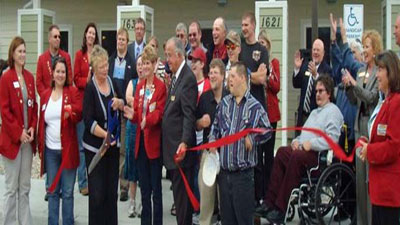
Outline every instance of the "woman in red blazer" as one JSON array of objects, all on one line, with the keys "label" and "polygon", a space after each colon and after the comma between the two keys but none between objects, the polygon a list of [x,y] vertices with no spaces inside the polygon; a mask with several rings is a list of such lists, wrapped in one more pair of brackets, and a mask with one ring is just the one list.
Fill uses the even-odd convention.
[{"label": "woman in red blazer", "polygon": [[369,162],[369,193],[372,205],[372,224],[377,225],[399,225],[400,211],[400,130],[398,126],[400,123],[400,63],[396,54],[392,51],[386,51],[376,56],[375,61],[378,67],[377,77],[379,90],[384,93],[386,97],[382,104],[380,109],[375,118],[371,117],[371,122],[370,139],[369,143],[362,143],[363,147],[360,153],[360,158]]},{"label": "woman in red blazer", "polygon": [[[89,69],[90,67],[89,62],[91,53],[94,45],[99,44],[98,32],[95,23],[89,23],[86,27],[83,36],[83,41],[81,49],[77,51],[75,55],[74,72],[74,80],[75,86],[78,88],[81,105],[83,101],[84,91],[87,83],[91,77]],[[79,148],[80,162],[77,173],[78,173],[78,182],[80,193],[84,195],[88,195],[88,189],[86,169],[84,149],[82,144],[82,140],[84,131],[84,125],[83,120],[77,124],[77,131]]]},{"label": "woman in red blazer", "polygon": [[[48,215],[48,224],[58,224],[59,218],[59,208],[60,198],[62,198],[63,204],[62,214],[63,224],[74,224],[73,207],[73,195],[76,173],[76,169],[79,164],[79,156],[76,123],[80,121],[82,117],[82,104],[80,103],[79,96],[77,89],[69,84],[67,64],[65,58],[60,58],[55,61],[52,69],[53,78],[51,83],[51,87],[43,92],[41,99],[40,115],[38,129],[38,148],[41,160],[41,174],[47,172],[47,177],[50,187],[48,193],[49,214]],[[57,173],[62,174],[56,178]]]},{"label": "woman in red blazer", "polygon": [[[143,51],[142,58],[143,72],[145,79],[137,84],[135,95],[134,110],[132,122],[137,123],[135,151],[135,155],[139,177],[139,181],[142,199],[142,211],[141,216],[142,224],[147,224],[162,225],[162,198],[161,175],[162,164],[160,154],[161,128],[162,117],[166,100],[166,88],[164,83],[156,77],[154,72],[157,65],[157,56],[155,50],[150,46],[146,46]],[[153,201],[153,210],[151,207],[151,196]]]},{"label": "woman in red blazer", "polygon": [[[277,127],[278,120],[279,122],[281,118],[279,107],[279,103],[278,94],[280,90],[280,72],[279,61],[277,58],[273,58],[270,63],[269,68],[269,74],[266,81],[265,90],[267,96],[266,98],[267,112],[269,120],[273,129]],[[264,155],[264,159],[265,165],[263,173],[267,179],[264,179],[264,187],[267,188],[269,178],[272,170],[272,166],[274,158],[274,149],[276,136],[276,132],[272,132],[272,137],[265,143],[266,147],[266,152]],[[267,34],[266,30],[262,30],[259,34],[258,39],[259,43],[265,47],[268,51],[268,52],[271,57],[271,42]]]},{"label": "woman in red blazer", "polygon": [[24,68],[26,57],[26,48],[25,41],[20,37],[15,37],[12,41],[9,48],[8,61],[10,69],[1,76],[0,83],[0,108],[2,123],[0,134],[0,152],[3,156],[3,160],[5,172],[5,182],[6,186],[4,208],[3,216],[4,220],[4,224],[13,224],[19,222],[19,224],[32,224],[29,202],[30,183],[31,177],[32,159],[33,155],[36,151],[36,143],[34,139],[37,121],[37,107],[34,78],[32,74]]}]

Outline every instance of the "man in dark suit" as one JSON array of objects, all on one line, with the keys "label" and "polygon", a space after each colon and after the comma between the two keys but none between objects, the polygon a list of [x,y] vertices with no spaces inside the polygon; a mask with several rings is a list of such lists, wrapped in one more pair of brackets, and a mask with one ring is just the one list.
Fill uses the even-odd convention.
[{"label": "man in dark suit", "polygon": [[324,45],[321,39],[316,39],[313,44],[312,49],[312,57],[311,61],[304,61],[299,51],[296,52],[294,62],[293,87],[301,89],[300,101],[299,103],[296,126],[302,127],[304,123],[307,119],[311,111],[317,107],[315,95],[315,80],[322,74],[331,74],[332,70],[330,66],[324,61]]},{"label": "man in dark suit", "polygon": [[128,45],[128,52],[130,56],[134,59],[135,62],[135,64],[138,57],[142,52],[146,44],[144,40],[145,32],[146,30],[145,21],[140,17],[136,19],[134,30],[135,28],[135,41]]},{"label": "man in dark suit", "polygon": [[[168,40],[165,51],[169,67],[172,72],[172,78],[168,96],[164,110],[162,125],[162,147],[164,164],[171,175],[173,195],[176,207],[177,225],[183,225],[192,224],[192,216],[193,210],[186,191],[183,180],[175,163],[174,158],[175,154],[185,148],[189,148],[195,145],[195,122],[196,120],[195,115],[198,91],[196,79],[192,71],[187,65],[185,61],[185,51],[181,41],[178,38],[174,37]],[[186,176],[188,181],[194,180],[194,167],[196,163],[196,153],[188,151],[180,156],[177,160],[179,164]]]}]

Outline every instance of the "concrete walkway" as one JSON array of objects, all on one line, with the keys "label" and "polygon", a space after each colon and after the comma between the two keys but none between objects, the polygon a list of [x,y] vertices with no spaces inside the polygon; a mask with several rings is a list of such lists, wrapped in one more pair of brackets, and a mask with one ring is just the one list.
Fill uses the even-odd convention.
[{"label": "concrete walkway", "polygon": [[[47,224],[48,209],[48,205],[44,198],[45,193],[44,184],[44,180],[40,179],[32,179],[31,181],[30,204],[34,225],[43,225]],[[74,195],[74,207],[75,225],[84,225],[88,224],[88,197],[83,196],[78,192],[78,188],[76,184]],[[170,185],[170,181],[164,179],[162,180],[163,194],[163,224],[168,225],[176,224],[176,218],[170,214],[170,208],[172,204],[172,191],[169,189]],[[118,201],[118,225],[140,225],[140,218],[129,218],[127,213],[128,207],[128,201],[124,202]],[[0,175],[0,224],[3,224],[4,218],[3,220],[4,194],[5,190],[4,175]],[[286,224],[291,225],[299,224],[297,213],[293,221]],[[267,224],[266,220],[262,219],[260,224]],[[137,199],[140,199],[140,193],[137,193]],[[349,223],[340,223],[344,225]]]}]

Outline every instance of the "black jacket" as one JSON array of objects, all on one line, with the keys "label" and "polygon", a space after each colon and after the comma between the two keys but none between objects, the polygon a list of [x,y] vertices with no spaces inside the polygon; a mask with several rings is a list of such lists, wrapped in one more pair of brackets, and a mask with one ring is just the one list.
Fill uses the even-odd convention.
[{"label": "black jacket", "polygon": [[[124,95],[119,97],[124,100],[125,105],[126,104],[125,95],[126,89],[128,85],[130,80],[133,78],[137,78],[136,65],[134,60],[128,52],[127,53],[125,57],[126,62],[125,71],[124,83],[123,90],[121,90],[123,94]],[[113,79],[113,75],[115,63],[115,60],[117,56],[117,52],[115,52],[110,56],[109,61],[109,66],[108,75],[109,75],[111,79]]]},{"label": "black jacket", "polygon": [[[174,161],[174,156],[180,143],[182,142],[186,143],[188,147],[192,147],[196,144],[195,127],[196,118],[195,116],[198,92],[196,79],[193,73],[186,63],[185,63],[176,81],[174,89],[169,91],[168,97],[165,105],[162,123],[162,148],[164,165],[165,165],[167,169],[176,169],[177,167]],[[181,163],[180,167],[190,167],[196,164],[196,153],[188,151],[184,159]]]}]

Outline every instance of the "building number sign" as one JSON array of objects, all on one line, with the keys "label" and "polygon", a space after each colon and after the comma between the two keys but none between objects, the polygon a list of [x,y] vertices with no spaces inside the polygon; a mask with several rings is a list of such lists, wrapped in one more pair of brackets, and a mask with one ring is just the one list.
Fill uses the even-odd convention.
[{"label": "building number sign", "polygon": [[266,16],[261,16],[261,27],[264,28],[268,28],[272,29],[277,28],[282,28],[282,16],[280,15],[270,15]]},{"label": "building number sign", "polygon": [[135,19],[122,19],[122,27],[126,28],[128,30],[133,30],[135,26],[135,21],[136,23]]}]

